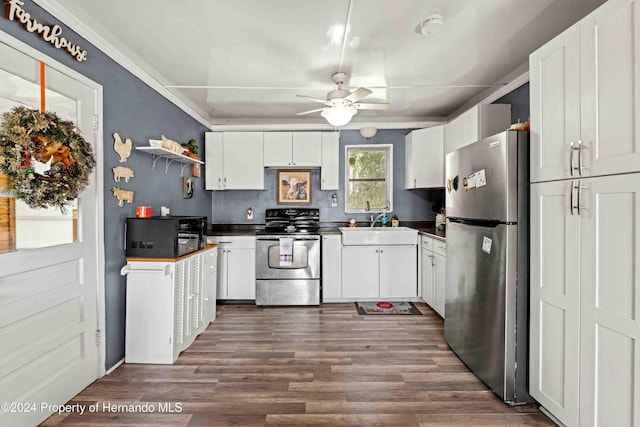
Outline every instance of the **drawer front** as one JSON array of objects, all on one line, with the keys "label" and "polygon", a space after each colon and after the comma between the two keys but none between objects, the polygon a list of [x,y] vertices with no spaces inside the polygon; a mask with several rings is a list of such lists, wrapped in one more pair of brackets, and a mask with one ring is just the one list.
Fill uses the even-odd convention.
[{"label": "drawer front", "polygon": [[217,243],[220,248],[238,248],[255,249],[256,244],[256,240],[255,236],[212,236],[207,236],[207,243]]},{"label": "drawer front", "polygon": [[434,243],[434,239],[423,235],[421,236],[422,242],[422,249],[424,250],[433,251]]},{"label": "drawer front", "polygon": [[445,256],[446,256],[446,242],[441,241],[436,239],[433,243],[433,251],[438,254]]}]

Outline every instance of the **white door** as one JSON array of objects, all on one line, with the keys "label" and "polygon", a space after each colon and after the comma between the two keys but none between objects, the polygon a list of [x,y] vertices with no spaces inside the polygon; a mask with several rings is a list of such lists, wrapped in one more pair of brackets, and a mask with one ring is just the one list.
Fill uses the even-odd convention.
[{"label": "white door", "polygon": [[339,190],[339,137],[337,132],[322,132],[321,135],[322,144],[321,163],[321,190]]},{"label": "white door", "polygon": [[640,75],[640,2],[629,0],[616,0],[608,2],[581,22],[581,73],[583,166],[583,175],[591,176],[640,171]]},{"label": "white door", "polygon": [[224,190],[223,181],[223,132],[205,132],[205,190]]},{"label": "white door", "polygon": [[417,297],[417,251],[416,246],[384,246],[379,248],[379,296],[382,298],[413,298]]},{"label": "white door", "polygon": [[[580,217],[575,209],[571,212],[571,204],[576,205],[577,195],[574,187],[577,182],[568,180],[531,185],[530,266],[530,394],[566,426],[578,426],[579,373],[580,297],[579,269],[580,255]],[[570,196],[573,188],[574,197]]]},{"label": "white door", "polygon": [[203,280],[203,321],[208,324],[216,318],[216,299],[217,277],[217,248],[211,248],[202,255],[204,267]]},{"label": "white door", "polygon": [[379,248],[371,246],[344,246],[342,249],[342,298],[377,298],[379,295]]},{"label": "white door", "polygon": [[[102,370],[97,343],[99,263],[97,239],[100,231],[97,205],[98,201],[96,177],[100,172],[99,168],[91,176],[89,185],[77,201],[77,211],[63,216],[56,210],[32,210],[23,205],[20,217],[16,216],[16,235],[38,229],[38,239],[26,239],[23,248],[18,235],[16,251],[0,254],[0,367],[0,402],[35,403],[28,411],[0,411],[0,425],[34,425],[47,417],[52,409],[40,404],[63,404],[96,379]],[[97,90],[48,66],[46,70],[46,87],[47,110],[57,112],[62,118],[75,121],[87,141],[92,143],[97,154],[96,131],[92,128],[97,108]],[[4,112],[17,105],[39,108],[40,102],[38,76],[39,62],[0,41],[0,109]],[[69,221],[72,225],[67,234],[59,235],[49,231]]]},{"label": "white door", "polygon": [[227,267],[228,293],[227,297],[230,299],[240,299],[255,300],[256,296],[255,249],[243,248],[231,248],[227,250]]},{"label": "white door", "polygon": [[224,189],[256,189],[260,190],[264,189],[263,132],[223,132],[223,152],[224,172],[223,185]]},{"label": "white door", "polygon": [[263,132],[264,163],[265,167],[291,166],[293,157],[292,150],[292,132]]},{"label": "white door", "polygon": [[434,307],[434,256],[433,252],[423,247],[421,251],[421,278],[422,298],[429,306]]},{"label": "white door", "polygon": [[322,147],[321,132],[293,132],[292,149],[292,155],[293,165],[299,167],[316,167],[321,166],[322,160]]},{"label": "white door", "polygon": [[571,148],[571,143],[577,144],[581,138],[580,123],[580,36],[579,25],[576,24],[530,55],[530,101],[531,127],[530,140],[531,162],[530,170],[531,182],[538,182],[566,178],[571,176],[570,161],[574,160],[573,164],[577,167],[577,159],[571,158],[579,153]]},{"label": "white door", "polygon": [[327,234],[322,237],[322,294],[323,300],[342,297],[341,280],[341,234]]},{"label": "white door", "polygon": [[581,325],[580,426],[638,426],[640,422],[640,329],[640,245],[640,174],[630,174],[587,179],[582,181],[581,198],[581,278],[580,313]]},{"label": "white door", "polygon": [[432,307],[441,317],[445,318],[445,305],[446,283],[446,257],[440,254],[433,252],[433,283],[434,287],[433,291],[434,295],[433,299],[434,303]]}]

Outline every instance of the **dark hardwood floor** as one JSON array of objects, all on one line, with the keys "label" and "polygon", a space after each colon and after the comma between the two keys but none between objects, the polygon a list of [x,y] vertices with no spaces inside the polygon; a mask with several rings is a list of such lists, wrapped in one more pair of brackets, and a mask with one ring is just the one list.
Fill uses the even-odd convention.
[{"label": "dark hardwood floor", "polygon": [[[236,425],[339,426],[508,426],[555,425],[533,405],[511,407],[503,403],[466,369],[443,341],[443,320],[424,304],[416,304],[424,315],[358,315],[353,304],[327,304],[320,307],[282,307],[260,308],[253,305],[219,305],[217,319],[173,365],[123,364],[110,375],[99,379],[76,396],[69,404],[98,405],[99,411],[94,413],[55,415],[46,420],[42,425],[125,426],[227,426]],[[114,412],[114,405],[123,405],[134,412]]]}]

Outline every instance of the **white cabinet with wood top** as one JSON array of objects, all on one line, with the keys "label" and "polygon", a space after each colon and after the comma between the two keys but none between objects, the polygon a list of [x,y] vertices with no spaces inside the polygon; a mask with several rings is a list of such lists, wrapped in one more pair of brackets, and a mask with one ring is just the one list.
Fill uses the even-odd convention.
[{"label": "white cabinet with wood top", "polygon": [[444,125],[429,128],[414,130],[405,136],[405,189],[426,188],[437,188],[444,187]]},{"label": "white cabinet with wood top", "polygon": [[264,167],[317,167],[321,166],[322,160],[322,132],[263,132],[264,144]]},{"label": "white cabinet with wood top", "polygon": [[263,132],[206,132],[205,137],[205,160],[206,165],[205,176],[205,189],[210,190],[264,190]]},{"label": "white cabinet with wood top", "polygon": [[185,350],[215,317],[215,299],[213,306],[206,299],[216,292],[216,278],[210,276],[208,269],[215,271],[216,257],[216,248],[211,247],[176,259],[129,259],[121,273],[127,275],[126,329],[125,340],[125,363],[136,363],[171,364],[176,360],[181,351]]}]

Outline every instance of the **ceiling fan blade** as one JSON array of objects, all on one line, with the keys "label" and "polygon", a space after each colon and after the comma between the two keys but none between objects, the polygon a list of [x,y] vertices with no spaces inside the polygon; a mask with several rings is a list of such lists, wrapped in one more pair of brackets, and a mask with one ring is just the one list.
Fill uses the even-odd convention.
[{"label": "ceiling fan blade", "polygon": [[315,109],[298,113],[295,115],[302,115],[316,112],[324,110],[326,108],[318,108],[320,109]]},{"label": "ceiling fan blade", "polygon": [[350,102],[354,102],[372,93],[372,91],[366,88],[362,87],[360,87],[354,91],[349,95],[345,98],[345,100]]},{"label": "ceiling fan blade", "polygon": [[322,103],[326,105],[331,105],[326,101],[328,100],[323,100],[319,99],[304,95],[295,95],[298,97],[308,99],[313,101]]},{"label": "ceiling fan blade", "polygon": [[357,109],[382,110],[385,110],[390,109],[391,105],[388,103],[355,103],[351,105]]}]

